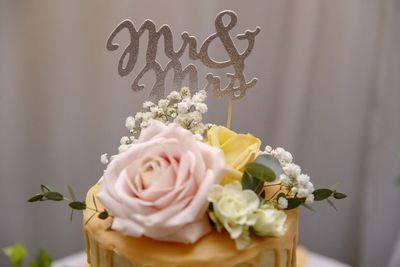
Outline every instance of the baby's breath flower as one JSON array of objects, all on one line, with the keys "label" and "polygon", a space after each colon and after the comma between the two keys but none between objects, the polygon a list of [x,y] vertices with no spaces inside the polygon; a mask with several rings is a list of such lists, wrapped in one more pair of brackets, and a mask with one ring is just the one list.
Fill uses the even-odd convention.
[{"label": "baby's breath flower", "polygon": [[142,119],[142,120],[147,122],[148,121],[154,117],[153,113],[151,112],[145,112],[144,114],[143,112]]},{"label": "baby's breath flower", "polygon": [[119,153],[125,152],[129,147],[129,146],[125,144],[121,144],[118,149]]},{"label": "baby's breath flower", "polygon": [[157,106],[155,106],[150,108],[150,112],[152,113],[152,118],[161,118],[165,115],[163,109]]},{"label": "baby's breath flower", "polygon": [[181,96],[177,91],[173,91],[167,96],[167,100],[171,100],[169,101],[173,100],[177,101],[181,100]]},{"label": "baby's breath flower", "polygon": [[206,92],[205,90],[201,90],[197,92],[193,95],[192,100],[195,103],[204,102],[204,101],[206,97]]},{"label": "baby's breath flower", "polygon": [[201,122],[202,121],[202,117],[201,113],[197,111],[192,111],[194,112],[189,113],[189,115],[191,118],[193,122],[193,123],[197,124]]},{"label": "baby's breath flower", "polygon": [[166,112],[166,114],[172,118],[175,118],[177,116],[177,112],[175,108],[168,108]]},{"label": "baby's breath flower", "polygon": [[290,186],[291,182],[291,181],[287,175],[285,174],[281,174],[279,178],[281,182],[284,186]]},{"label": "baby's breath flower", "polygon": [[101,155],[100,159],[101,163],[106,165],[107,164],[109,163],[108,155],[109,154],[105,153]]},{"label": "baby's breath flower", "polygon": [[180,91],[180,95],[183,97],[190,97],[191,95],[190,91],[188,87],[182,87]]},{"label": "baby's breath flower", "polygon": [[279,197],[278,202],[278,207],[281,209],[286,209],[288,207],[288,203],[287,199],[283,197]]},{"label": "baby's breath flower", "polygon": [[136,123],[134,118],[131,116],[127,117],[127,118],[125,122],[125,127],[130,130],[133,130],[135,127],[135,123]]},{"label": "baby's breath flower", "polygon": [[310,177],[308,175],[304,174],[300,174],[297,178],[297,180],[298,184],[304,186],[308,185],[309,181],[310,181]]},{"label": "baby's breath flower", "polygon": [[135,116],[135,119],[138,120],[138,121],[143,119],[143,117],[144,113],[142,112],[137,112]]},{"label": "baby's breath flower", "polygon": [[280,147],[279,147],[272,151],[272,155],[277,159],[284,165],[292,162],[293,158],[291,154],[291,153]]},{"label": "baby's breath flower", "polygon": [[149,101],[145,101],[143,104],[143,108],[146,109],[148,109],[155,105],[153,102]]},{"label": "baby's breath flower", "polygon": [[283,168],[284,173],[291,177],[296,177],[301,174],[301,170],[300,166],[297,165],[293,163],[288,163],[290,164],[286,164]]},{"label": "baby's breath flower", "polygon": [[140,125],[141,128],[143,129],[148,127],[150,123],[148,122],[150,121],[143,121]]},{"label": "baby's breath flower", "polygon": [[208,108],[206,104],[202,103],[196,103],[195,105],[195,109],[200,112],[202,113],[206,113],[208,110]]},{"label": "baby's breath flower", "polygon": [[302,198],[306,198],[309,194],[308,195],[308,190],[304,188],[299,188],[298,190],[297,197]]},{"label": "baby's breath flower", "polygon": [[123,136],[120,141],[120,144],[126,144],[130,141],[129,137],[125,136]]},{"label": "baby's breath flower", "polygon": [[307,204],[312,204],[314,201],[314,195],[313,194],[309,194],[306,199],[305,202]]},{"label": "baby's breath flower", "polygon": [[271,153],[272,149],[272,147],[268,145],[264,147],[266,148],[264,150],[266,151],[264,152]]},{"label": "baby's breath flower", "polygon": [[169,104],[169,100],[165,99],[160,99],[158,103],[158,106],[163,109],[167,108]]},{"label": "baby's breath flower", "polygon": [[178,113],[182,114],[187,113],[190,107],[188,103],[186,102],[179,102],[177,106],[177,109]]}]

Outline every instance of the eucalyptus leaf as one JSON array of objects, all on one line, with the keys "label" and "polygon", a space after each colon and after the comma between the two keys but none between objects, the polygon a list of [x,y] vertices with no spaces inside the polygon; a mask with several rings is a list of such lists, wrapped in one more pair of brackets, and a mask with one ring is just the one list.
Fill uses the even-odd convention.
[{"label": "eucalyptus leaf", "polygon": [[49,200],[57,201],[61,201],[65,198],[64,197],[61,193],[49,191],[45,193],[44,192],[44,197],[48,199]]},{"label": "eucalyptus leaf", "polygon": [[98,218],[102,219],[103,220],[108,218],[109,216],[108,212],[109,211],[106,210],[102,211],[100,214],[99,212]]},{"label": "eucalyptus leaf", "polygon": [[246,170],[243,174],[242,179],[242,187],[244,190],[248,189],[253,191],[258,195],[262,192],[264,185],[264,181],[261,180],[254,177],[249,173]]},{"label": "eucalyptus leaf", "polygon": [[269,154],[262,154],[255,159],[254,162],[259,163],[267,167],[272,170],[275,174],[275,177],[279,177],[283,172],[282,166],[281,165],[278,160],[271,155]]},{"label": "eucalyptus leaf", "polygon": [[299,207],[302,203],[303,205],[304,201],[303,199],[295,198],[290,198],[286,199],[288,200],[288,207],[285,209],[288,210],[293,209]]},{"label": "eucalyptus leaf", "polygon": [[22,267],[22,264],[27,255],[27,252],[25,248],[22,244],[18,243],[17,244],[3,248],[3,251],[6,256],[7,256],[11,265],[11,267]]},{"label": "eucalyptus leaf", "polygon": [[37,194],[28,199],[28,202],[34,202],[41,201],[43,199],[44,195],[45,194]]},{"label": "eucalyptus leaf", "polygon": [[82,210],[86,209],[86,204],[84,202],[76,201],[72,201],[74,202],[70,202],[69,205],[72,209],[78,210]]},{"label": "eucalyptus leaf", "polygon": [[347,195],[343,193],[338,192],[334,192],[333,197],[336,199],[343,199],[347,197]]},{"label": "eucalyptus leaf", "polygon": [[268,167],[267,167],[260,163],[255,162],[251,162],[245,166],[245,171],[255,178],[256,178],[265,182],[271,182],[275,180],[276,178],[275,172],[271,169]]},{"label": "eucalyptus leaf", "polygon": [[330,189],[318,189],[313,192],[315,202],[316,201],[320,201],[326,199],[330,197],[334,191],[333,191]]}]

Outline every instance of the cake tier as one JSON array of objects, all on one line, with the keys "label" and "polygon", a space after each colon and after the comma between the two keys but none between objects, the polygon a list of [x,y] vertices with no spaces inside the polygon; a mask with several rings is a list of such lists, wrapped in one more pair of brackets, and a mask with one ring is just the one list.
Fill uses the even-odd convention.
[{"label": "cake tier", "polygon": [[[296,209],[287,212],[288,217],[287,221],[288,229],[286,234],[282,237],[273,237],[263,238],[252,236],[252,244],[241,252],[237,250],[233,241],[226,232],[220,233],[214,231],[193,244],[184,244],[168,242],[161,242],[144,237],[138,238],[123,235],[119,232],[110,230],[112,219],[102,220],[93,215],[93,211],[85,209],[83,219],[84,223],[83,230],[85,235],[88,266],[97,267],[215,267],[296,267],[297,232],[298,224],[298,213]],[[94,197],[101,185],[96,185],[89,190],[86,202],[89,207],[94,207]],[[98,210],[103,208],[100,202],[96,199]]]}]

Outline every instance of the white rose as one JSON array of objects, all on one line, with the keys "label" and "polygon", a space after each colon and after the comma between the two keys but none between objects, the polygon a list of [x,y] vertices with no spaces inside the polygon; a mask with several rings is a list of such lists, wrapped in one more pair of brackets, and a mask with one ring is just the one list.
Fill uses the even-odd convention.
[{"label": "white rose", "polygon": [[286,220],[287,216],[286,216],[285,212],[275,209],[271,207],[266,207],[261,209],[257,210],[256,215],[256,223],[252,227],[255,234],[261,236],[283,236],[285,233],[287,228],[286,224]]},{"label": "white rose", "polygon": [[217,225],[222,224],[225,229],[229,232],[231,238],[235,240],[237,249],[242,249],[247,246],[250,239],[248,237],[249,233],[248,228],[256,223],[256,218],[254,213],[259,206],[260,202],[258,197],[252,190],[242,190],[242,186],[238,181],[224,186],[218,185],[214,185],[211,192],[208,197],[208,200],[213,204],[213,212],[211,217]]}]

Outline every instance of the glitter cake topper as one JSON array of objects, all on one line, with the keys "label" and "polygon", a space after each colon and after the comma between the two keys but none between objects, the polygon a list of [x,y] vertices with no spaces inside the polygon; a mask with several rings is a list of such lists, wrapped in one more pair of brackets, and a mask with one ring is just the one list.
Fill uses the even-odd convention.
[{"label": "glitter cake topper", "polygon": [[[114,43],[114,39],[121,31],[125,29],[129,31],[130,42],[124,51],[119,61],[118,68],[119,75],[123,77],[129,75],[133,70],[136,64],[139,53],[139,42],[140,38],[147,29],[148,33],[148,41],[146,53],[146,61],[145,65],[134,79],[131,87],[135,91],[139,91],[144,89],[144,85],[139,83],[143,76],[151,70],[155,73],[156,80],[150,93],[150,98],[155,99],[159,99],[163,97],[165,93],[165,79],[168,71],[173,70],[173,90],[181,89],[184,78],[188,75],[189,87],[193,90],[198,90],[198,73],[195,64],[189,64],[183,68],[180,59],[188,46],[188,55],[191,60],[199,60],[206,66],[213,69],[220,69],[233,66],[235,72],[226,74],[229,79],[229,84],[225,87],[221,88],[221,79],[209,72],[206,76],[207,83],[204,89],[212,89],[217,97],[221,97],[228,95],[231,100],[241,99],[245,94],[247,89],[252,88],[258,80],[254,77],[251,81],[247,82],[244,75],[245,60],[253,49],[256,35],[260,32],[259,26],[253,31],[247,30],[242,34],[235,36],[239,40],[248,40],[248,45],[246,49],[243,53],[239,53],[229,33],[229,32],[237,23],[237,16],[233,11],[227,10],[218,14],[215,20],[215,24],[216,32],[208,37],[197,52],[197,40],[194,36],[190,36],[187,32],[183,32],[181,36],[183,42],[179,50],[175,51],[171,29],[168,25],[164,25],[157,31],[154,21],[146,20],[137,31],[131,20],[125,20],[119,24],[109,37],[107,43],[107,48],[110,52],[119,49],[119,44]],[[220,62],[216,61],[209,57],[208,50],[210,45],[216,39],[220,40],[230,60]],[[158,46],[161,36],[164,40],[164,50],[165,54],[170,60],[164,70],[156,59],[158,50]],[[223,17],[229,17],[229,23],[224,24]]]}]

